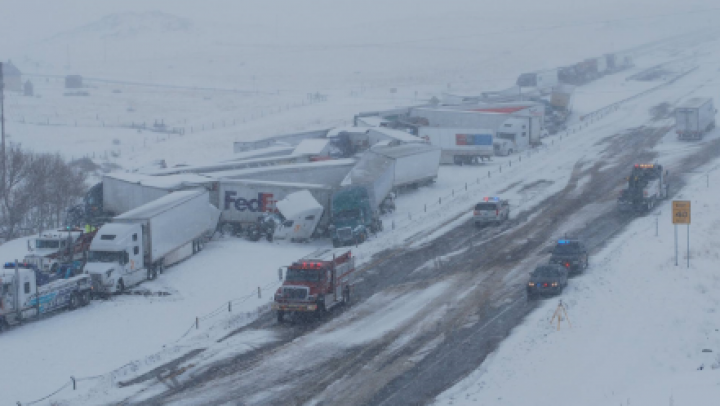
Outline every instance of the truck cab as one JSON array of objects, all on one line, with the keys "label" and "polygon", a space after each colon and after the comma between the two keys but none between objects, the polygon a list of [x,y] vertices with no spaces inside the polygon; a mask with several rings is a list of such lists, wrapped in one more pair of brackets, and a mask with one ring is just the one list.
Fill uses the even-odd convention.
[{"label": "truck cab", "polygon": [[371,206],[369,196],[364,186],[353,186],[342,189],[334,194],[332,200],[332,209],[331,224],[329,228],[334,247],[339,247],[358,244],[364,242],[368,237],[369,233],[375,233],[382,230],[382,224],[379,218],[379,214]]},{"label": "truck cab", "polygon": [[30,253],[25,257],[23,262],[29,263],[46,272],[55,272],[62,261],[61,258],[65,253],[72,253],[72,259],[79,259],[78,257],[82,255],[82,250],[78,251],[75,246],[79,239],[83,233],[79,230],[58,230],[43,232],[35,238],[28,240],[28,250]]},{"label": "truck cab", "polygon": [[144,236],[141,224],[119,223],[109,223],[100,228],[90,247],[84,271],[92,277],[93,292],[97,295],[119,293],[126,288],[137,284],[153,276],[149,274],[145,266],[143,256]]},{"label": "truck cab", "polygon": [[627,179],[627,188],[622,190],[618,199],[618,206],[621,211],[648,211],[652,210],[658,201],[667,198],[669,192],[668,189],[667,171],[663,171],[662,165],[654,164],[635,164],[630,175]]},{"label": "truck cab", "polygon": [[273,307],[277,314],[277,321],[282,322],[286,314],[321,314],[337,305],[350,303],[350,286],[349,279],[351,274],[354,270],[355,260],[350,251],[338,256],[332,254],[332,250],[326,250],[321,253],[315,253],[294,263],[287,268],[283,285],[275,292]]},{"label": "truck cab", "polygon": [[529,125],[530,120],[526,118],[509,118],[498,129],[496,135],[498,139],[506,140],[512,144],[511,151],[520,151],[526,149],[530,146],[530,139],[531,137]]}]

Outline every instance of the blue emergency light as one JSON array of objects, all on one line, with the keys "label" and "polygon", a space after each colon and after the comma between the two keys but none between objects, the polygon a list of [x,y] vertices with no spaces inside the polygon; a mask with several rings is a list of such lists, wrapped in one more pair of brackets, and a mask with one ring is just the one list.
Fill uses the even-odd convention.
[{"label": "blue emergency light", "polygon": [[500,200],[499,197],[485,197],[484,200],[487,201],[498,201]]},{"label": "blue emergency light", "polygon": [[558,244],[569,244],[570,242],[571,241],[565,240],[558,240]]}]

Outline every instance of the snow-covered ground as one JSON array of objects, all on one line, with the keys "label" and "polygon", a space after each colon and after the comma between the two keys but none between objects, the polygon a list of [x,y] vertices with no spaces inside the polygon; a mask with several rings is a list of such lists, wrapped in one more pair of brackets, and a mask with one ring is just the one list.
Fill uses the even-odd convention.
[{"label": "snow-covered ground", "polygon": [[[233,141],[347,124],[356,112],[414,103],[445,91],[469,92],[509,87],[520,72],[553,67],[700,28],[690,16],[678,17],[671,31],[661,26],[673,16],[615,22],[641,14],[648,3],[658,15],[705,5],[699,1],[658,6],[655,2],[611,2],[595,5],[580,19],[569,20],[554,12],[576,4],[568,0],[558,0],[554,7],[539,3],[519,14],[508,4],[490,12],[479,2],[429,2],[418,8],[416,2],[395,1],[403,14],[387,16],[369,3],[352,9],[356,19],[348,25],[346,1],[317,1],[324,13],[288,1],[286,13],[268,13],[256,5],[218,2],[216,6],[240,11],[224,15],[172,1],[70,2],[84,7],[83,14],[54,2],[14,5],[16,13],[0,13],[0,55],[9,55],[29,75],[59,75],[78,73],[91,77],[155,84],[220,88],[224,91],[154,87],[89,81],[91,96],[63,96],[62,83],[53,77],[31,76],[40,98],[7,97],[9,140],[39,151],[58,152],[69,158],[89,157],[130,169],[164,158],[170,165],[219,159],[231,155]],[[14,329],[0,336],[4,364],[14,368],[0,368],[0,403],[35,400],[62,386],[70,377],[100,376],[106,383],[127,380],[163,361],[209,343],[250,320],[258,307],[266,306],[277,283],[277,269],[327,243],[320,241],[308,245],[252,243],[225,237],[211,243],[204,252],[172,268],[159,279],[142,287],[172,293],[166,297],[119,297]],[[449,222],[468,209],[474,200],[519,181],[550,180],[547,188],[507,192],[518,210],[530,207],[564,186],[575,159],[593,152],[594,141],[616,130],[645,123],[647,108],[661,101],[672,101],[706,83],[710,66],[683,87],[634,102],[582,131],[583,140],[578,136],[527,157],[500,158],[482,167],[444,167],[435,186],[399,196],[397,213],[385,219],[386,233],[358,249],[359,262],[367,262],[380,249],[407,244],[406,239]],[[657,85],[624,80],[629,72],[610,76],[581,89],[575,101],[578,116]],[[206,361],[271,341],[272,337],[241,335],[209,352]],[[156,120],[187,129],[184,136],[167,135],[110,127],[135,122],[151,124]],[[672,58],[684,49],[666,49],[637,59],[638,69]],[[23,258],[27,242],[21,239],[0,246],[0,259]],[[151,14],[127,15],[120,12],[133,7],[144,10],[156,7],[184,17]],[[307,92],[329,94],[328,102],[308,103]],[[211,314],[196,332],[191,328],[196,317]],[[369,338],[389,326],[367,325]],[[48,24],[16,24],[31,17]],[[260,38],[252,33],[274,31],[278,34]],[[20,44],[8,38],[33,38]],[[227,301],[232,301],[233,313],[226,312]],[[229,89],[252,90],[248,92],[225,92]],[[704,63],[718,63],[706,55]],[[257,298],[257,287],[262,287],[262,298]],[[108,20],[103,15],[121,13]],[[471,193],[463,193],[466,182]]]}]

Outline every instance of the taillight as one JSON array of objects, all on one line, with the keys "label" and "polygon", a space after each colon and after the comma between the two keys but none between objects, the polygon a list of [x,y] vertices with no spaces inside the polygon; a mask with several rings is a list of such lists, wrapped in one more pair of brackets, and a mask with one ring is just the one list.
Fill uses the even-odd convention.
[{"label": "taillight", "polygon": [[565,265],[565,267],[570,267],[570,263],[568,262],[566,262]]}]

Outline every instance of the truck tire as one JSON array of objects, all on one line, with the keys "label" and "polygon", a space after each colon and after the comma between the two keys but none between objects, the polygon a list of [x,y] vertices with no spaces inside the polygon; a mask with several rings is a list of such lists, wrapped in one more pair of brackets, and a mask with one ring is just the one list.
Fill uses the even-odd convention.
[{"label": "truck tire", "polygon": [[119,279],[116,286],[116,294],[120,294],[124,293],[125,289],[124,281],[121,279]]},{"label": "truck tire", "polygon": [[379,220],[378,223],[379,231],[383,231],[384,228],[382,220]]},{"label": "truck tire", "polygon": [[165,269],[164,264],[161,260],[161,262],[157,264],[156,268],[157,274],[163,274],[163,273]]},{"label": "truck tire", "polygon": [[284,320],[284,311],[277,311],[276,315],[277,317],[277,321],[278,323],[282,323]]},{"label": "truck tire", "polygon": [[197,242],[197,252],[201,252],[204,248],[204,242],[200,238]]},{"label": "truck tire", "polygon": [[148,268],[147,275],[147,279],[150,280],[155,280],[157,277],[157,269],[154,267],[152,266]]},{"label": "truck tire", "polygon": [[350,295],[350,291],[349,287],[346,287],[343,291],[343,295],[342,304],[346,306],[350,304],[350,300],[351,296]]},{"label": "truck tire", "polygon": [[55,274],[57,271],[59,267],[59,265],[58,263],[54,263],[51,267],[51,273]]},{"label": "truck tire", "polygon": [[70,310],[74,310],[79,307],[80,300],[77,293],[72,293],[69,300],[68,307]]},{"label": "truck tire", "polygon": [[91,299],[91,295],[89,290],[85,290],[87,291],[82,292],[80,296],[80,305],[84,307],[85,306],[86,306],[90,303]]}]

